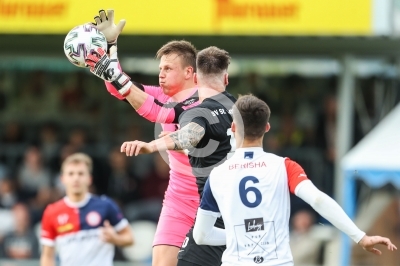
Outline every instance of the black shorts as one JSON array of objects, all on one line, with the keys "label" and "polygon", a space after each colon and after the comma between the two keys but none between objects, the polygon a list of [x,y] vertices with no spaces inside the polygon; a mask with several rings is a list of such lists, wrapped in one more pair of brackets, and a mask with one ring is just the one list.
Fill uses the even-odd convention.
[{"label": "black shorts", "polygon": [[221,261],[222,255],[226,248],[226,246],[217,246],[197,245],[194,240],[193,235],[193,228],[187,233],[186,237],[178,254],[178,262],[177,266],[183,266],[188,265],[187,262],[192,263],[189,265],[210,266],[221,266]]}]

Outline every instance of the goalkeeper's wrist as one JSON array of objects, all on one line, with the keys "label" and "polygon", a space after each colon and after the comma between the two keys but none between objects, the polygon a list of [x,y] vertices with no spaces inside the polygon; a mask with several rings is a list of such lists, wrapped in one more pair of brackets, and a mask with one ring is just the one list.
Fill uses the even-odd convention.
[{"label": "goalkeeper's wrist", "polygon": [[107,54],[110,54],[110,50],[112,46],[117,46],[117,40],[110,42],[107,43]]},{"label": "goalkeeper's wrist", "polygon": [[130,80],[130,77],[126,74],[124,72],[120,72],[122,73],[113,81],[111,83],[118,91],[119,94],[124,98],[129,95],[130,91],[130,89],[133,84]]}]

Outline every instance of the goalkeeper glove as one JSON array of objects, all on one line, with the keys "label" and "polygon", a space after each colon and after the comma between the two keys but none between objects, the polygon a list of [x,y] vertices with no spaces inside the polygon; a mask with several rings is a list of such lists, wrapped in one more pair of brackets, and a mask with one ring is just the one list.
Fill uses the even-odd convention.
[{"label": "goalkeeper glove", "polygon": [[117,92],[123,100],[130,92],[130,87],[133,86],[129,76],[120,70],[119,66],[119,62],[117,56],[117,46],[112,46],[110,50],[110,56],[108,56],[105,50],[101,48],[97,48],[95,52],[97,54],[89,54],[85,60],[86,64],[90,66],[90,71],[95,75],[106,81],[111,83],[117,90]]},{"label": "goalkeeper glove", "polygon": [[118,36],[122,31],[126,23],[126,20],[120,20],[119,24],[118,25],[114,24],[114,10],[107,10],[107,15],[104,10],[100,10],[99,12],[99,16],[94,16],[95,24],[96,28],[102,32],[105,36],[108,44],[108,50],[109,50],[111,46],[116,44]]}]

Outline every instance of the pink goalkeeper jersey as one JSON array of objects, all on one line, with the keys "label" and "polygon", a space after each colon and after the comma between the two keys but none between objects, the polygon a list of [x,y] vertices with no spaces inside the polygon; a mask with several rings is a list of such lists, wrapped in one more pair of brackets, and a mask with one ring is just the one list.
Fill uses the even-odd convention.
[{"label": "pink goalkeeper jersey", "polygon": [[[143,87],[145,92],[149,95],[144,103],[137,111],[138,114],[150,121],[161,123],[164,132],[165,131],[173,132],[179,129],[178,120],[179,116],[183,111],[199,104],[198,102],[199,98],[198,97],[197,88],[189,90],[188,98],[181,102],[172,102],[169,96],[165,95],[160,87],[143,85]],[[180,198],[195,200],[199,200],[199,196],[195,178],[192,172],[188,157],[183,151],[167,151],[169,156],[170,176],[169,185],[166,192],[167,194],[171,193]]]}]

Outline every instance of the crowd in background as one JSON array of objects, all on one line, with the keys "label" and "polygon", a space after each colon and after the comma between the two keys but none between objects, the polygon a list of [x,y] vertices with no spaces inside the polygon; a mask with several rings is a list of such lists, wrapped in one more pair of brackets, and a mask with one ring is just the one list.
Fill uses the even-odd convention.
[{"label": "crowd in background", "polygon": [[[129,221],[142,220],[157,221],[169,179],[169,167],[160,155],[146,155],[130,158],[119,152],[119,148],[123,141],[136,139],[149,141],[155,137],[154,125],[139,117],[129,104],[112,98],[106,91],[102,83],[83,72],[72,73],[66,76],[56,73],[39,71],[29,72],[10,71],[0,75],[0,211],[2,219],[0,226],[0,258],[38,258],[39,246],[34,226],[40,221],[44,208],[49,204],[63,197],[64,191],[59,179],[61,161],[74,152],[85,152],[94,159],[93,184],[90,190],[96,194],[107,194],[117,202]],[[228,89],[233,95],[251,93],[267,102],[271,109],[271,132],[265,135],[264,147],[266,151],[289,157],[302,165],[311,180],[323,191],[329,195],[333,195],[336,121],[337,104],[336,93],[337,77],[315,78],[306,78],[295,75],[266,78],[251,72],[247,76],[230,78]],[[292,197],[292,224],[293,242],[300,238],[304,244],[304,236],[316,221],[323,222],[307,205],[296,197]],[[132,74],[133,80],[147,84],[157,84],[157,77]],[[319,245],[312,256],[314,260],[320,260]],[[362,138],[355,124],[355,140]]]}]

